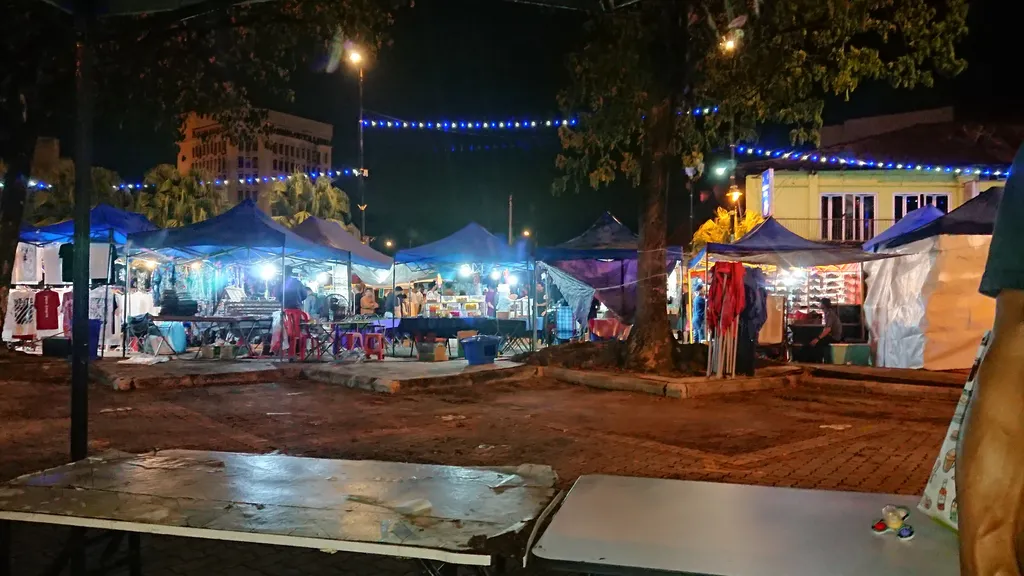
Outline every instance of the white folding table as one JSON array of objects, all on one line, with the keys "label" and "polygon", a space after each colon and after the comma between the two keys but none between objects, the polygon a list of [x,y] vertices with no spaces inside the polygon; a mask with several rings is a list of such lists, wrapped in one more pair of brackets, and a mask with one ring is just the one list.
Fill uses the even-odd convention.
[{"label": "white folding table", "polygon": [[[959,574],[958,541],[956,534],[917,511],[917,497],[596,475],[579,477],[532,551],[536,560],[554,569],[595,574],[665,573],[710,576],[954,576]],[[916,531],[914,539],[900,542],[893,533],[877,535],[871,529],[886,504],[905,506],[911,511],[907,521]]]},{"label": "white folding table", "polygon": [[[284,456],[173,450],[144,455],[111,454],[28,475],[0,486],[0,541],[10,544],[10,522],[43,523],[127,533],[133,573],[141,572],[138,549],[138,533],[233,541],[394,556],[421,560],[428,572],[437,572],[439,565],[491,566],[499,538],[517,535],[540,514],[554,494],[555,473],[547,466],[524,465],[517,468],[469,468],[385,462],[329,460]],[[9,571],[10,551],[2,550],[0,574]]]}]

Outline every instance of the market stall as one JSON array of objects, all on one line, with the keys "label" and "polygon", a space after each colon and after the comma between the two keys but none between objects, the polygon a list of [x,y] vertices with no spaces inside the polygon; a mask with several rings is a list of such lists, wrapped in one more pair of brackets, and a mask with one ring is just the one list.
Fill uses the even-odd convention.
[{"label": "market stall", "polygon": [[[45,226],[24,226],[20,233],[12,279],[15,288],[9,293],[8,314],[4,322],[4,340],[13,339],[27,345],[34,345],[39,340],[70,335],[72,308],[71,270],[74,251],[74,224],[72,219]],[[129,301],[144,303],[146,295],[123,289],[127,274],[122,253],[128,234],[157,228],[142,215],[101,203],[90,211],[90,271],[89,318],[100,322],[99,352],[104,355],[111,347],[122,344],[120,315]]]},{"label": "market stall", "polygon": [[[309,314],[301,309],[304,293],[291,306],[287,301],[291,292],[302,292],[313,285],[348,284],[337,275],[338,265],[347,263],[351,253],[311,241],[277,223],[248,200],[220,215],[187,227],[136,233],[128,236],[128,258],[147,259],[156,256],[174,260],[168,276],[155,283],[162,291],[160,316],[152,319],[159,328],[162,340],[167,340],[168,331],[181,332],[181,325],[202,327],[198,342],[201,346],[208,339],[224,340],[243,350],[253,350],[244,333],[260,334],[261,341],[269,335],[277,351],[293,350],[301,343],[300,324],[308,321]],[[171,350],[181,352],[181,344],[172,335]],[[238,325],[257,323],[259,328],[239,331]],[[125,322],[136,313],[126,307]],[[286,315],[285,308],[294,309],[294,314]],[[182,280],[178,272],[185,272],[188,276]]]},{"label": "market stall", "polygon": [[765,288],[769,296],[781,300],[785,308],[783,318],[796,343],[814,338],[821,329],[819,300],[826,297],[836,304],[843,323],[844,339],[856,341],[863,330],[860,322],[861,286],[859,263],[887,259],[888,255],[867,253],[860,249],[811,241],[796,235],[770,217],[738,241],[731,244],[710,243],[700,256],[704,266],[691,261],[691,271],[698,266],[704,269],[695,273],[706,275],[714,262],[738,262],[758,268],[765,274]]},{"label": "market stall", "polygon": [[922,368],[930,370],[969,369],[973,364],[978,341],[994,325],[995,301],[977,292],[985,266],[996,214],[1003,190],[997,187],[984,192],[947,214],[890,239],[877,248],[879,253],[897,257],[864,265],[867,289],[864,312],[873,340],[876,365],[899,368]]},{"label": "market stall", "polygon": [[[406,265],[410,270],[437,270],[443,274],[445,269],[455,270],[456,282],[435,286],[426,293],[420,317],[403,317],[398,327],[398,333],[412,335],[414,342],[435,336],[445,338],[435,330],[433,319],[446,319],[445,332],[479,331],[478,318],[494,318],[493,328],[488,322],[483,329],[494,330],[510,346],[521,347],[524,340],[529,338],[535,322],[531,313],[535,292],[534,266],[525,242],[510,245],[478,224],[471,223],[462,229],[443,239],[417,247],[401,250],[395,256],[395,265]],[[393,277],[393,291],[397,286],[397,278]],[[525,301],[525,306],[515,303]]]},{"label": "market stall", "polygon": [[[606,211],[583,233],[563,243],[537,249],[537,258],[550,267],[562,271],[563,275],[549,274],[546,279],[558,288],[562,295],[573,294],[573,300],[567,298],[567,304],[574,310],[574,314],[582,313],[584,317],[576,319],[586,326],[591,298],[595,298],[615,315],[616,319],[627,325],[632,323],[636,308],[637,262],[639,237],[613,215]],[[666,252],[667,268],[671,271],[681,257],[681,248],[669,247]],[[589,294],[568,282],[568,278],[582,283],[594,289]]]}]

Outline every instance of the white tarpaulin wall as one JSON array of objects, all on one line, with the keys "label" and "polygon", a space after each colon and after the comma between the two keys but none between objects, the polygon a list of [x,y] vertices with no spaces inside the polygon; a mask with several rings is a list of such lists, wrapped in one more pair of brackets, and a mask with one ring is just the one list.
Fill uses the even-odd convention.
[{"label": "white tarpaulin wall", "polygon": [[987,258],[991,235],[944,235],[920,240],[885,252],[903,256],[863,264],[867,290],[863,309],[874,344],[876,366],[936,370],[968,369],[972,366],[980,339],[993,325],[995,310],[994,300],[979,294],[978,289]]}]

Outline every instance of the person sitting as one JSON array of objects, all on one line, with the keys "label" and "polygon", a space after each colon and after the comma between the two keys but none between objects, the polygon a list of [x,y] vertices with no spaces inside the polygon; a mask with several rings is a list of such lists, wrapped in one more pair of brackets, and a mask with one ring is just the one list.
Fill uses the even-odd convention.
[{"label": "person sitting", "polygon": [[821,298],[820,303],[824,316],[824,327],[820,335],[810,341],[807,353],[807,361],[811,363],[823,363],[827,362],[832,342],[842,342],[842,325],[836,308],[828,298]]}]

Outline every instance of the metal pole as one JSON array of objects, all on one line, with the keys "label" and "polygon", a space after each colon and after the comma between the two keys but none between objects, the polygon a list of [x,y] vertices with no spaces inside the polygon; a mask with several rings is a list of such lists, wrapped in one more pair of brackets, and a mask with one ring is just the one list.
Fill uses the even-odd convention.
[{"label": "metal pole", "polygon": [[347,295],[349,302],[348,309],[349,307],[349,315],[354,317],[358,305],[353,291],[352,278],[352,257],[351,252],[348,253],[347,272],[346,271],[347,279]]},{"label": "metal pole", "polygon": [[362,222],[361,231],[364,237],[367,235],[365,216],[366,207],[364,173],[364,129],[363,122],[364,118],[363,89],[363,80],[364,78],[363,69],[360,65],[358,72],[358,80],[359,114],[358,153],[359,171],[360,169],[358,184],[360,196],[360,202],[361,218]]},{"label": "metal pole", "polygon": [[105,338],[108,320],[110,319],[109,308],[109,299],[111,296],[109,283],[114,271],[114,256],[116,253],[113,240],[113,229],[108,230],[108,249],[106,278],[103,286],[104,292],[104,299],[102,325],[102,330],[100,342],[100,347],[101,357],[105,357],[106,349]]},{"label": "metal pole", "polygon": [[513,212],[513,197],[510,193],[508,201],[508,244],[512,246],[513,238],[512,226]]},{"label": "metal pole", "polygon": [[531,351],[536,351],[537,328],[536,315],[538,310],[537,293],[536,289],[537,283],[537,278],[536,271],[537,265],[535,257],[532,250],[528,262],[528,267],[532,262],[530,297],[531,300],[528,312],[529,325],[531,336]]},{"label": "metal pole", "polygon": [[125,268],[126,272],[125,289],[125,302],[122,325],[122,358],[125,358],[127,354],[128,333],[127,332],[128,320],[130,316],[131,277],[130,246],[130,241],[126,240],[125,253],[126,263]]},{"label": "metal pole", "polygon": [[284,350],[286,334],[285,325],[285,293],[287,277],[285,266],[285,247],[283,244],[281,255],[281,277],[280,300],[280,326],[279,355],[279,359],[284,360]]},{"label": "metal pole", "polygon": [[71,461],[85,459],[88,449],[88,375],[89,353],[89,274],[90,200],[92,149],[92,136],[94,105],[93,98],[93,56],[90,41],[92,22],[92,4],[90,0],[77,0],[75,4],[76,52],[76,97],[77,101],[75,158],[76,170],[74,221],[73,292],[71,411],[70,443]]}]

